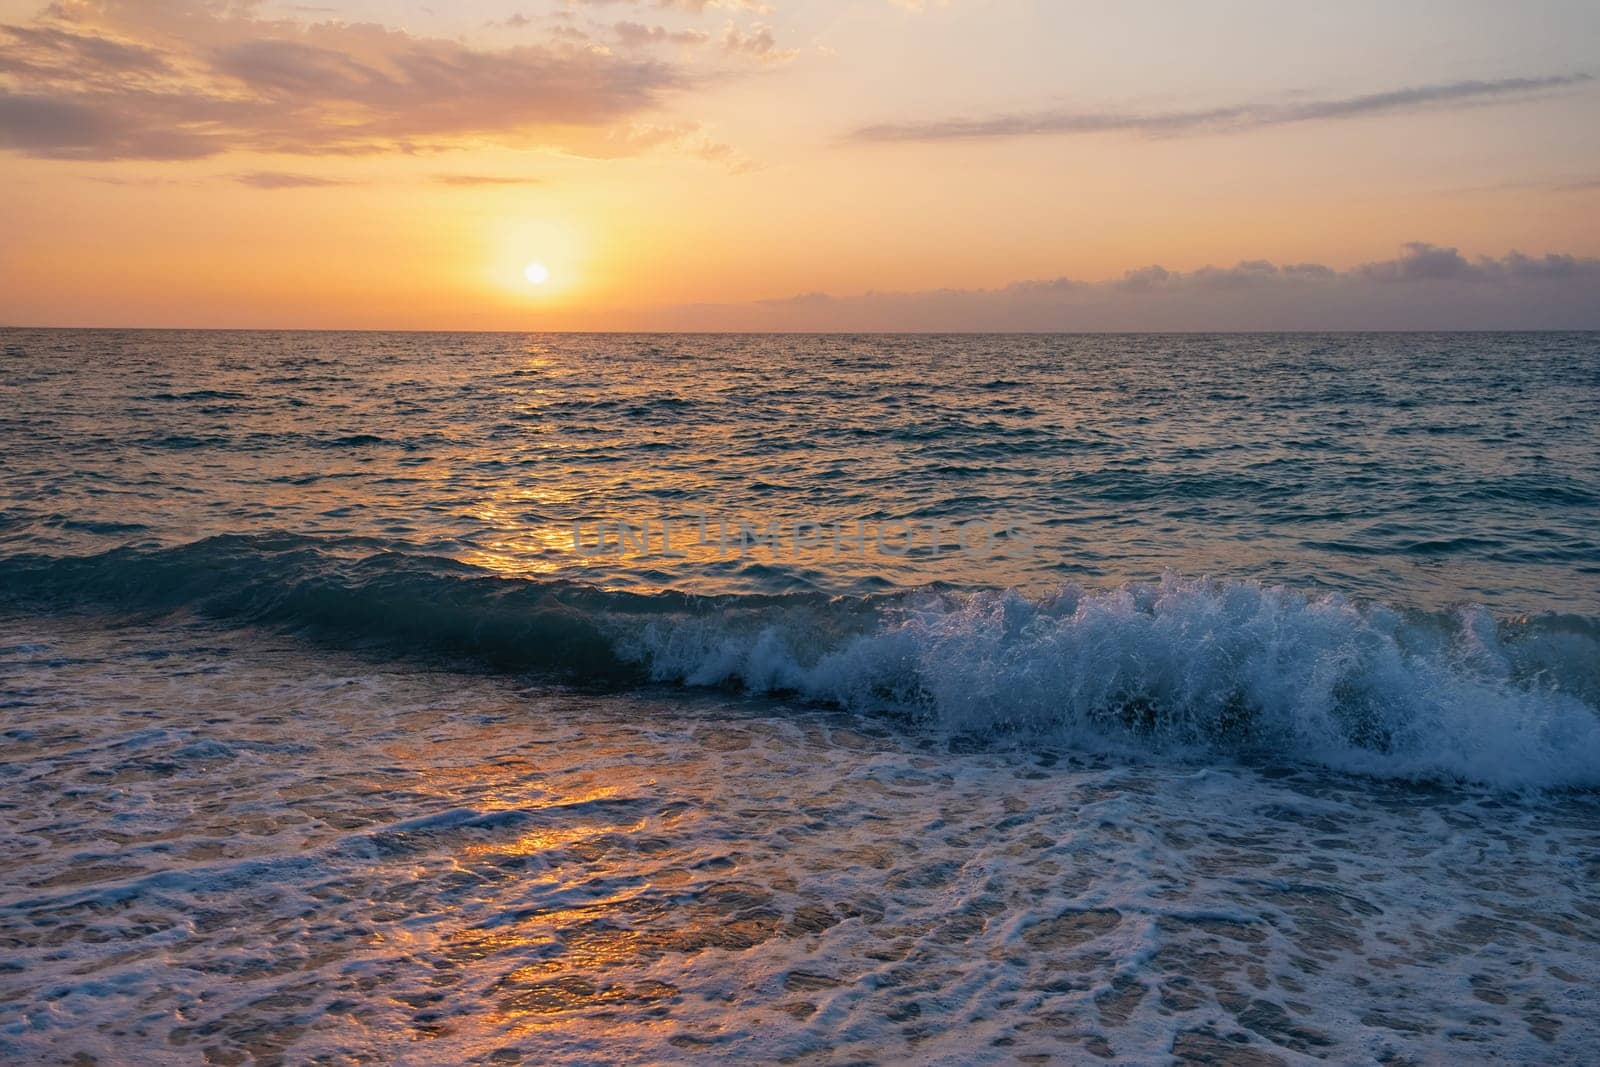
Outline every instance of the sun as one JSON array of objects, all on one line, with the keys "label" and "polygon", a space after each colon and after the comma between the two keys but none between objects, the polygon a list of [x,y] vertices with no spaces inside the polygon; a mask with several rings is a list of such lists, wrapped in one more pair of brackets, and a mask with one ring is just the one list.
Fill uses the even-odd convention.
[{"label": "sun", "polygon": [[541,263],[533,262],[526,266],[523,273],[529,283],[535,285],[542,285],[550,279],[550,273],[547,267]]}]

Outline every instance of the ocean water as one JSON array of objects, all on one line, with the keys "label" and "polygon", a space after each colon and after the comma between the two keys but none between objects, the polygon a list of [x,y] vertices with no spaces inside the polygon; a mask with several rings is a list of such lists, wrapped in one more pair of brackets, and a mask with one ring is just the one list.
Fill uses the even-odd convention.
[{"label": "ocean water", "polygon": [[615,336],[0,330],[0,1057],[23,1062],[791,1062],[1576,1063],[1600,1053],[1600,335]]}]

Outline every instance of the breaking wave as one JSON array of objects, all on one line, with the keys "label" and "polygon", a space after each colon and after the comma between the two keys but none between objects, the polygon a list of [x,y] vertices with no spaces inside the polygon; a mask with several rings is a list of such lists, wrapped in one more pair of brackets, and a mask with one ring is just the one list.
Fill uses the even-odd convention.
[{"label": "breaking wave", "polygon": [[1386,777],[1468,780],[1506,788],[1600,787],[1600,620],[1572,614],[1499,619],[1480,608],[1427,612],[1249,582],[1181,578],[1103,589],[1068,586],[1040,598],[1009,591],[831,598],[818,594],[719,596],[614,592],[574,583],[503,578],[453,560],[381,551],[371,541],[228,535],[168,549],[120,549],[89,557],[0,557],[0,604],[19,611],[98,607],[143,614],[183,613],[290,630],[318,640],[405,655],[448,657],[581,685],[621,688],[658,683],[730,687],[910,718],[950,733],[1046,739],[1092,749],[1264,755]]}]

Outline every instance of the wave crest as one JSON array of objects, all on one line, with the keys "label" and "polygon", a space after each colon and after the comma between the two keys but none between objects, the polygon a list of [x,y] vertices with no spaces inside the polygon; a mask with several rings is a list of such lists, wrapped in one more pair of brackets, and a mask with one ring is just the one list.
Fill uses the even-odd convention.
[{"label": "wave crest", "polygon": [[0,600],[15,607],[99,604],[145,612],[189,611],[230,621],[280,626],[321,639],[412,654],[463,656],[500,669],[529,671],[581,684],[623,687],[649,682],[734,687],[914,718],[954,733],[1052,739],[1086,748],[1263,754],[1387,777],[1464,779],[1507,787],[1600,787],[1600,624],[1569,614],[1499,621],[1480,607],[1433,614],[1248,582],[1179,578],[1097,591],[1070,585],[1038,599],[1012,591],[831,599],[815,594],[701,597],[678,593],[644,595],[497,577],[450,560],[377,552],[365,544],[290,537],[220,537],[166,550],[123,549],[89,557],[0,558]]},{"label": "wave crest", "polygon": [[779,619],[753,632],[653,624],[642,633],[640,653],[656,678],[698,684],[737,683],[763,691],[789,692],[862,710],[891,710],[917,715],[953,732],[1053,734],[1083,747],[1127,746],[1261,752],[1384,776],[1463,778],[1507,786],[1590,786],[1600,783],[1600,631],[1589,619],[1555,616],[1501,623],[1478,607],[1440,616],[1356,603],[1336,595],[1310,597],[1281,587],[1169,577],[1160,582],[1093,591],[1071,586],[1038,600],[1013,591],[913,598],[882,611],[876,627],[816,654],[794,645],[793,636],[814,644],[810,626]]}]

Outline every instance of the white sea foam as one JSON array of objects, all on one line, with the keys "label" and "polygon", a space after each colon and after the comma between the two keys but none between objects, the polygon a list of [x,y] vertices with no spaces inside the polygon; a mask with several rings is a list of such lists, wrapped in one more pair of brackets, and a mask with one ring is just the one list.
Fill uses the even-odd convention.
[{"label": "white sea foam", "polygon": [[911,596],[862,631],[843,636],[813,609],[656,620],[619,638],[622,651],[646,662],[655,679],[698,685],[738,684],[758,692],[790,692],[854,709],[912,714],[953,732],[1036,733],[1082,745],[1263,753],[1383,776],[1460,778],[1508,788],[1600,785],[1600,717],[1597,708],[1600,638],[1583,619],[1500,624],[1482,609],[1464,608],[1451,615],[1413,613],[1254,583],[1167,578],[1160,582],[1092,592],[1071,586],[1040,600],[1009,592]]},{"label": "white sea foam", "polygon": [[[0,619],[0,699],[8,703],[0,910],[0,1059],[16,1063],[94,1056],[105,1062],[657,1063],[670,1061],[1009,1064],[1030,1056],[1058,1062],[1585,1062],[1596,1046],[1600,893],[1591,874],[1600,810],[1588,793],[1527,796],[1369,780],[1307,766],[1188,765],[1162,756],[1086,757],[1046,746],[954,751],[937,731],[888,729],[880,718],[792,704],[644,691],[603,696],[525,688],[514,676],[381,666],[262,634]],[[1053,632],[1084,607],[997,597],[920,617],[971,643],[987,626]],[[931,640],[909,610],[880,640]],[[1113,617],[1117,597],[1088,598]],[[852,644],[870,661],[885,645]]]}]

